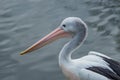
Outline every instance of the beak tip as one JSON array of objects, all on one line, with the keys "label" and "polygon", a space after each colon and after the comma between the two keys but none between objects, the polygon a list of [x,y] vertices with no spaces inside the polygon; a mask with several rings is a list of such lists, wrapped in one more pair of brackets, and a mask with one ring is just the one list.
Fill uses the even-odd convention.
[{"label": "beak tip", "polygon": [[23,51],[19,53],[21,54],[19,55],[24,55],[25,53],[25,51]]}]

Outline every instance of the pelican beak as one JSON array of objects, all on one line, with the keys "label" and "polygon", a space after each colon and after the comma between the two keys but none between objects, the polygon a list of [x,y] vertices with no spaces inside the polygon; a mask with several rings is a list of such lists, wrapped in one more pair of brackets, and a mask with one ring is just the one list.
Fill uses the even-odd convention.
[{"label": "pelican beak", "polygon": [[25,50],[20,53],[20,55],[21,55],[31,52],[40,48],[58,39],[63,37],[67,37],[71,35],[70,34],[69,32],[66,32],[61,28],[60,27],[56,29],[47,35],[37,42]]}]

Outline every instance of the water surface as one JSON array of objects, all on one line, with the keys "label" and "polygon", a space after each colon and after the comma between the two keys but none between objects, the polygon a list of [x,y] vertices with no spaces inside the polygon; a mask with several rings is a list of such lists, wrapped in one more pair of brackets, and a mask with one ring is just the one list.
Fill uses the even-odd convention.
[{"label": "water surface", "polygon": [[75,52],[72,57],[74,58],[78,58],[88,54],[88,52],[94,50],[105,54],[108,55],[116,60],[120,61],[120,53],[119,55],[120,47],[120,17],[120,1],[118,0],[64,0],[12,0],[1,0],[0,3],[0,80],[66,80],[66,79],[62,73],[61,70],[58,65],[58,55],[60,51],[63,46],[68,40],[64,39],[62,39],[42,48],[41,49],[29,54],[22,56],[19,55],[19,51],[20,52],[25,49],[44,36],[56,28],[64,18],[71,16],[75,16],[79,17],[87,23],[89,30],[87,39],[83,45],[76,51]]}]

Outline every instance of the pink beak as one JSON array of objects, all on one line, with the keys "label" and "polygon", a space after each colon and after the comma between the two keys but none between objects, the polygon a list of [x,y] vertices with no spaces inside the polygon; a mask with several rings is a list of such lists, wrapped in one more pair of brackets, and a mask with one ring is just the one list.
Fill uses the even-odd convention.
[{"label": "pink beak", "polygon": [[62,28],[58,28],[56,29],[47,35],[37,42],[22,52],[19,54],[21,55],[31,52],[40,48],[58,39],[63,37],[67,37],[71,35],[70,34],[69,32],[65,32]]}]

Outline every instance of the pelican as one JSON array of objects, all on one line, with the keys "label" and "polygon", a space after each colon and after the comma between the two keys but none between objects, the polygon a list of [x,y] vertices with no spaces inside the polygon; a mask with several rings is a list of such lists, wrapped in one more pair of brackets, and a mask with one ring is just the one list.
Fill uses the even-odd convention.
[{"label": "pelican", "polygon": [[22,55],[31,52],[40,48],[56,40],[61,38],[65,38],[69,37],[71,40],[65,44],[61,51],[60,50],[59,59],[59,65],[62,70],[62,71],[66,77],[70,80],[120,80],[120,63],[105,55],[98,52],[92,51],[89,52],[88,55],[82,57],[78,59],[72,59],[71,56],[74,51],[80,47],[85,40],[87,35],[87,30],[88,30],[87,26],[84,21],[77,17],[69,17],[65,19],[64,19],[57,29],[56,29],[46,36],[44,37],[40,40],[27,49],[20,53]]}]

